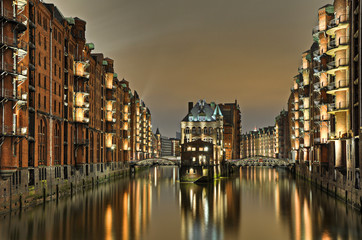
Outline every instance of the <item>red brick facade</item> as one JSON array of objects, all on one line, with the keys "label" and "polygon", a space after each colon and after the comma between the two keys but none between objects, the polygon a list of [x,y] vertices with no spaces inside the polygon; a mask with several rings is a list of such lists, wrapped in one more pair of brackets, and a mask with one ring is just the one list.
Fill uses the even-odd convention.
[{"label": "red brick facade", "polygon": [[153,152],[152,145],[151,112],[137,94],[133,94],[126,80],[119,80],[114,68],[113,59],[106,58],[100,53],[93,53],[95,48],[93,43],[87,43],[85,38],[86,22],[78,18],[64,18],[55,5],[36,0],[28,1],[18,1],[2,0],[0,14],[2,33],[0,41],[1,49],[0,78],[0,129],[0,175],[4,180],[0,180],[0,187],[4,190],[3,199],[7,197],[9,178],[16,190],[23,193],[30,189],[36,189],[48,181],[59,182],[66,179],[71,181],[77,174],[81,176],[94,176],[118,169],[124,169],[129,161],[150,158]]}]

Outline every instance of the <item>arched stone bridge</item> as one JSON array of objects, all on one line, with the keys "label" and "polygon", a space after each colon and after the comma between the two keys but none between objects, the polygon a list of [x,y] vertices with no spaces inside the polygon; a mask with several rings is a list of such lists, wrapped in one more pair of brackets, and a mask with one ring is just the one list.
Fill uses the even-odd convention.
[{"label": "arched stone bridge", "polygon": [[166,166],[179,166],[181,161],[180,160],[180,159],[173,157],[164,157],[160,158],[148,159],[137,161],[131,161],[130,164],[132,166],[151,166],[155,165]]},{"label": "arched stone bridge", "polygon": [[294,165],[294,163],[293,163],[287,159],[280,159],[265,157],[250,157],[252,158],[247,158],[239,160],[230,160],[227,162],[231,165],[238,166],[238,167],[251,166],[261,166],[280,167],[289,167]]}]

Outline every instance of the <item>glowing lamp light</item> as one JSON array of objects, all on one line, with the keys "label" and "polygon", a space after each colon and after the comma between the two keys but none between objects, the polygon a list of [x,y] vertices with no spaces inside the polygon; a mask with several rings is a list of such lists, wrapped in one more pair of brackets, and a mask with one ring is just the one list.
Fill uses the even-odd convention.
[{"label": "glowing lamp light", "polygon": [[79,62],[75,64],[75,75],[79,76],[83,76],[84,74],[84,67],[82,63],[80,62]]},{"label": "glowing lamp light", "polygon": [[76,115],[75,113],[76,121],[81,122],[83,121],[84,117],[84,113],[83,109],[76,109]]},{"label": "glowing lamp light", "polygon": [[107,148],[111,148],[112,146],[112,135],[110,134],[106,134],[106,146]]},{"label": "glowing lamp light", "polygon": [[107,101],[106,110],[108,111],[112,111],[113,107],[112,101]]},{"label": "glowing lamp light", "polygon": [[112,121],[113,120],[113,116],[112,112],[107,112],[107,121]]},{"label": "glowing lamp light", "polygon": [[22,129],[21,127],[21,134],[24,135],[27,133],[27,127],[23,127]]},{"label": "glowing lamp light", "polygon": [[106,88],[111,89],[113,88],[113,80],[114,74],[112,73],[107,73],[106,76]]},{"label": "glowing lamp light", "polygon": [[76,96],[76,106],[79,107],[83,106],[84,102],[84,95],[81,93],[77,93]]}]

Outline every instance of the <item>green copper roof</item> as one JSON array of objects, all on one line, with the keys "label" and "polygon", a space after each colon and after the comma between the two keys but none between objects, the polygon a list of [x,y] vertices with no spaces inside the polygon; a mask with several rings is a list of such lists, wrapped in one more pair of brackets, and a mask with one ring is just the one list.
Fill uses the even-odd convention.
[{"label": "green copper roof", "polygon": [[328,6],[326,8],[326,13],[330,14],[334,14],[334,6],[332,5]]},{"label": "green copper roof", "polygon": [[68,17],[69,18],[64,18],[67,20],[68,24],[73,25],[75,25],[75,21],[74,18]]},{"label": "green copper roof", "polygon": [[317,36],[313,35],[313,41],[319,43],[319,35]]},{"label": "green copper roof", "polygon": [[116,73],[114,73],[114,78],[117,78],[118,76],[118,74]]},{"label": "green copper roof", "polygon": [[123,83],[120,85],[125,88],[127,87],[127,85]]},{"label": "green copper roof", "polygon": [[102,62],[103,66],[107,66],[108,64],[108,62],[104,60],[103,59],[103,64]]},{"label": "green copper roof", "polygon": [[312,61],[311,54],[308,54],[306,57],[306,58],[310,63]]},{"label": "green copper roof", "polygon": [[86,44],[90,50],[94,50],[95,48],[95,47],[94,43],[86,43]]}]

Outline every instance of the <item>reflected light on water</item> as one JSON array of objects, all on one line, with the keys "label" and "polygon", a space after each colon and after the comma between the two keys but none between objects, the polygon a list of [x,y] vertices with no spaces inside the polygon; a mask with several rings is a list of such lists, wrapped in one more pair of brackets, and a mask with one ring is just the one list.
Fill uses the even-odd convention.
[{"label": "reflected light on water", "polygon": [[5,216],[0,219],[0,239],[24,239],[35,240],[45,238],[54,240],[61,239],[96,239],[149,240],[170,239],[174,240],[255,239],[281,240],[324,239],[362,239],[361,215],[340,201],[336,200],[307,183],[294,178],[284,170],[258,167],[244,168],[236,171],[234,176],[200,185],[179,183],[173,179],[178,179],[178,169],[171,167],[159,167],[144,171],[137,172],[136,177],[121,179],[98,186],[93,189],[78,193],[71,198],[65,199],[10,216]]},{"label": "reflected light on water", "polygon": [[308,200],[304,199],[304,218],[305,234],[305,238],[308,239],[312,239],[312,230],[311,219],[310,212],[307,201]]},{"label": "reflected light on water", "polygon": [[105,238],[107,240],[111,240],[113,239],[112,232],[112,209],[110,205],[108,205],[107,208],[105,216],[105,233],[106,231]]}]

